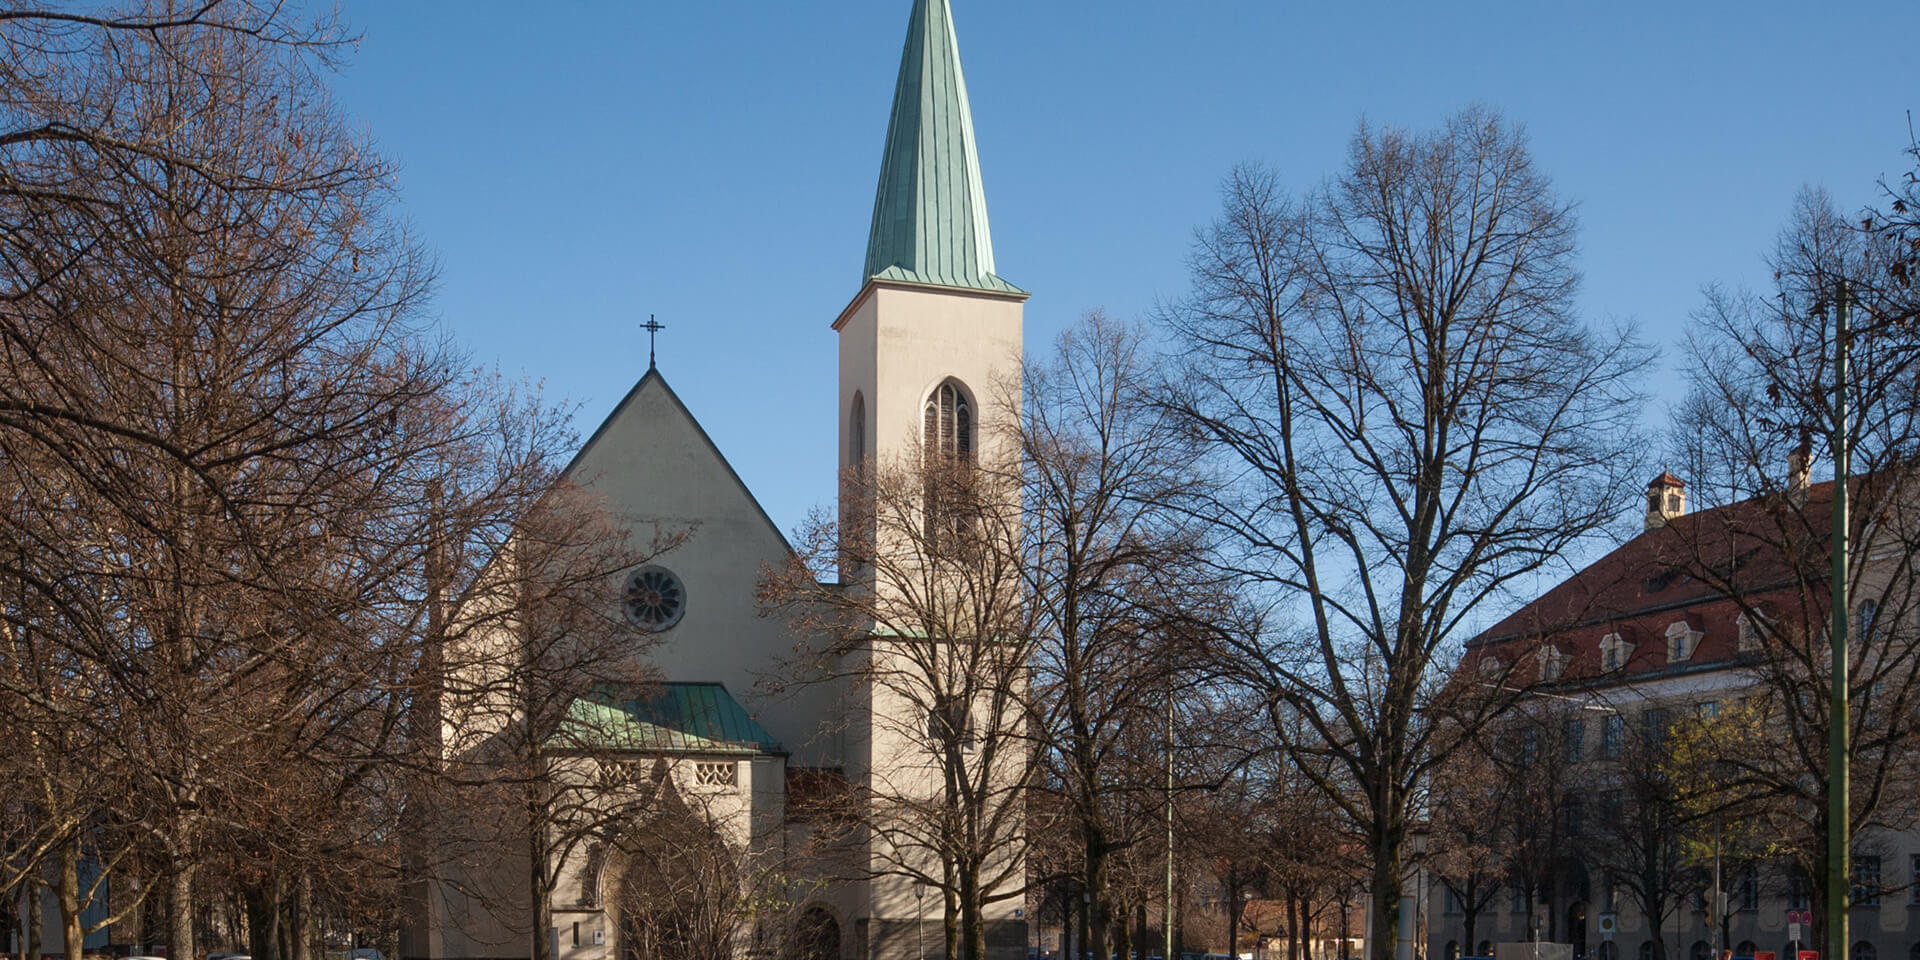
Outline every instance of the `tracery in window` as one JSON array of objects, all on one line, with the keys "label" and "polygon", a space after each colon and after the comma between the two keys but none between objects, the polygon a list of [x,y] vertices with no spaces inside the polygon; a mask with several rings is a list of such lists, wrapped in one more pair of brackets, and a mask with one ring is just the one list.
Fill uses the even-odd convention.
[{"label": "tracery in window", "polygon": [[971,464],[973,448],[973,413],[970,399],[956,381],[950,379],[942,383],[928,398],[923,413],[923,436],[929,462]]},{"label": "tracery in window", "polygon": [[927,535],[931,538],[940,529],[943,515],[949,518],[956,530],[968,512],[961,502],[965,479],[973,462],[975,417],[968,394],[956,381],[949,379],[938,386],[928,397],[923,411],[924,491]]},{"label": "tracery in window", "polygon": [[698,785],[709,786],[734,786],[737,782],[737,763],[701,762],[695,764],[695,780]]}]

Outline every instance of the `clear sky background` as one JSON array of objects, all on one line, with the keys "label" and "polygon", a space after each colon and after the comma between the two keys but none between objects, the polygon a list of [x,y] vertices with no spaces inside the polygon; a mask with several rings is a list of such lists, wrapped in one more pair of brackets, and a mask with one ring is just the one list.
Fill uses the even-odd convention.
[{"label": "clear sky background", "polygon": [[[1920,28],[1920,2],[1584,2],[1306,3],[1245,0],[952,0],[977,130],[1000,275],[1034,293],[1025,313],[1030,351],[1091,308],[1142,319],[1184,291],[1192,231],[1217,213],[1219,180],[1237,162],[1264,162],[1301,190],[1338,171],[1358,120],[1423,130],[1476,101],[1526,125],[1537,164],[1580,209],[1584,311],[1598,322],[1632,321],[1666,350],[1655,392],[1672,400],[1685,388],[1681,336],[1707,282],[1765,287],[1764,254],[1803,184],[1826,186],[1847,209],[1875,199],[1877,179],[1899,175],[1920,76],[1908,54]],[[834,495],[836,348],[830,322],[858,290],[880,153],[910,0],[721,0],[519,4],[344,1],[343,14],[364,39],[336,86],[342,105],[402,167],[403,213],[442,266],[436,310],[477,361],[544,383],[550,395],[577,404],[580,434],[588,434],[647,368],[645,318],[660,318],[660,368],[776,521],[789,532]]]}]

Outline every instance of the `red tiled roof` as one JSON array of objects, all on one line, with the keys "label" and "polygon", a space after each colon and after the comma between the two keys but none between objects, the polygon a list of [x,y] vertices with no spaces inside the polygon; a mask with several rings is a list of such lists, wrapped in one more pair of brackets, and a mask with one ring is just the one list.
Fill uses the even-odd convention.
[{"label": "red tiled roof", "polygon": [[1621,670],[1630,675],[1668,669],[1666,631],[1678,621],[1703,634],[1692,656],[1678,668],[1697,668],[1738,657],[1737,594],[1765,608],[1783,610],[1800,602],[1804,584],[1823,585],[1828,554],[1832,483],[1813,485],[1798,508],[1781,492],[1674,518],[1663,526],[1638,535],[1470,640],[1463,666],[1474,667],[1480,658],[1493,654],[1512,664],[1514,656],[1529,656],[1544,636],[1569,659],[1562,675],[1568,679],[1593,678],[1601,673],[1600,640],[1615,633],[1635,648]]}]

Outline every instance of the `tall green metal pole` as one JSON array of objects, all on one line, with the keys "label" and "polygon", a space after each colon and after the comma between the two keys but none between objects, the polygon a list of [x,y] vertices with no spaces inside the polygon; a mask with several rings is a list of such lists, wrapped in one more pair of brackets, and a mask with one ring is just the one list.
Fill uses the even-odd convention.
[{"label": "tall green metal pole", "polygon": [[1174,782],[1172,753],[1173,747],[1174,720],[1173,688],[1170,675],[1166,713],[1166,787],[1165,810],[1166,827],[1165,900],[1163,923],[1163,960],[1176,960],[1173,950],[1174,938],[1174,863],[1175,843],[1173,798]]},{"label": "tall green metal pole", "polygon": [[1850,884],[1850,802],[1848,668],[1849,521],[1847,500],[1849,473],[1848,353],[1849,349],[1848,287],[1842,282],[1838,294],[1835,337],[1834,432],[1831,443],[1834,457],[1831,610],[1831,694],[1829,712],[1829,796],[1827,848],[1826,907],[1827,952],[1830,960],[1847,960],[1849,949],[1848,923]]}]

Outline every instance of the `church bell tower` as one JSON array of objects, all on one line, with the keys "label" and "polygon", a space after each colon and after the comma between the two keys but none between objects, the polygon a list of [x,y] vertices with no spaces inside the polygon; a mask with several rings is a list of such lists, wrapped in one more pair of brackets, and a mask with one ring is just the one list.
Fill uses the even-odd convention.
[{"label": "church bell tower", "polygon": [[[874,537],[883,552],[892,534],[875,534],[873,511],[863,508],[861,472],[912,468],[931,454],[975,465],[1003,463],[1016,456],[1025,292],[996,274],[979,154],[948,0],[914,0],[888,123],[860,288],[833,324],[839,344],[839,418],[842,536]],[[899,875],[892,864],[930,854],[897,847],[898,837],[875,834],[864,840],[871,878],[851,894],[857,956],[876,960],[911,960],[943,937],[938,896]],[[940,788],[927,771],[925,698],[903,695],[898,684],[874,683],[854,692],[846,726],[845,773],[854,783],[886,783],[892,791]],[[1000,898],[986,910],[988,957],[1017,959],[1025,950],[1026,924],[1017,898]],[[893,592],[884,575],[841,565],[849,589]],[[883,665],[911,636],[875,628],[900,640],[873,643],[866,655]],[[892,666],[876,666],[877,674],[896,673]]]},{"label": "church bell tower", "polygon": [[[832,325],[839,338],[839,467],[905,462],[939,438],[974,458],[1013,454],[1008,401],[1017,399],[1024,303],[1029,294],[996,275],[978,148],[948,0],[916,0],[910,17],[886,136],[860,290]],[[841,520],[851,520],[843,494]]]}]

